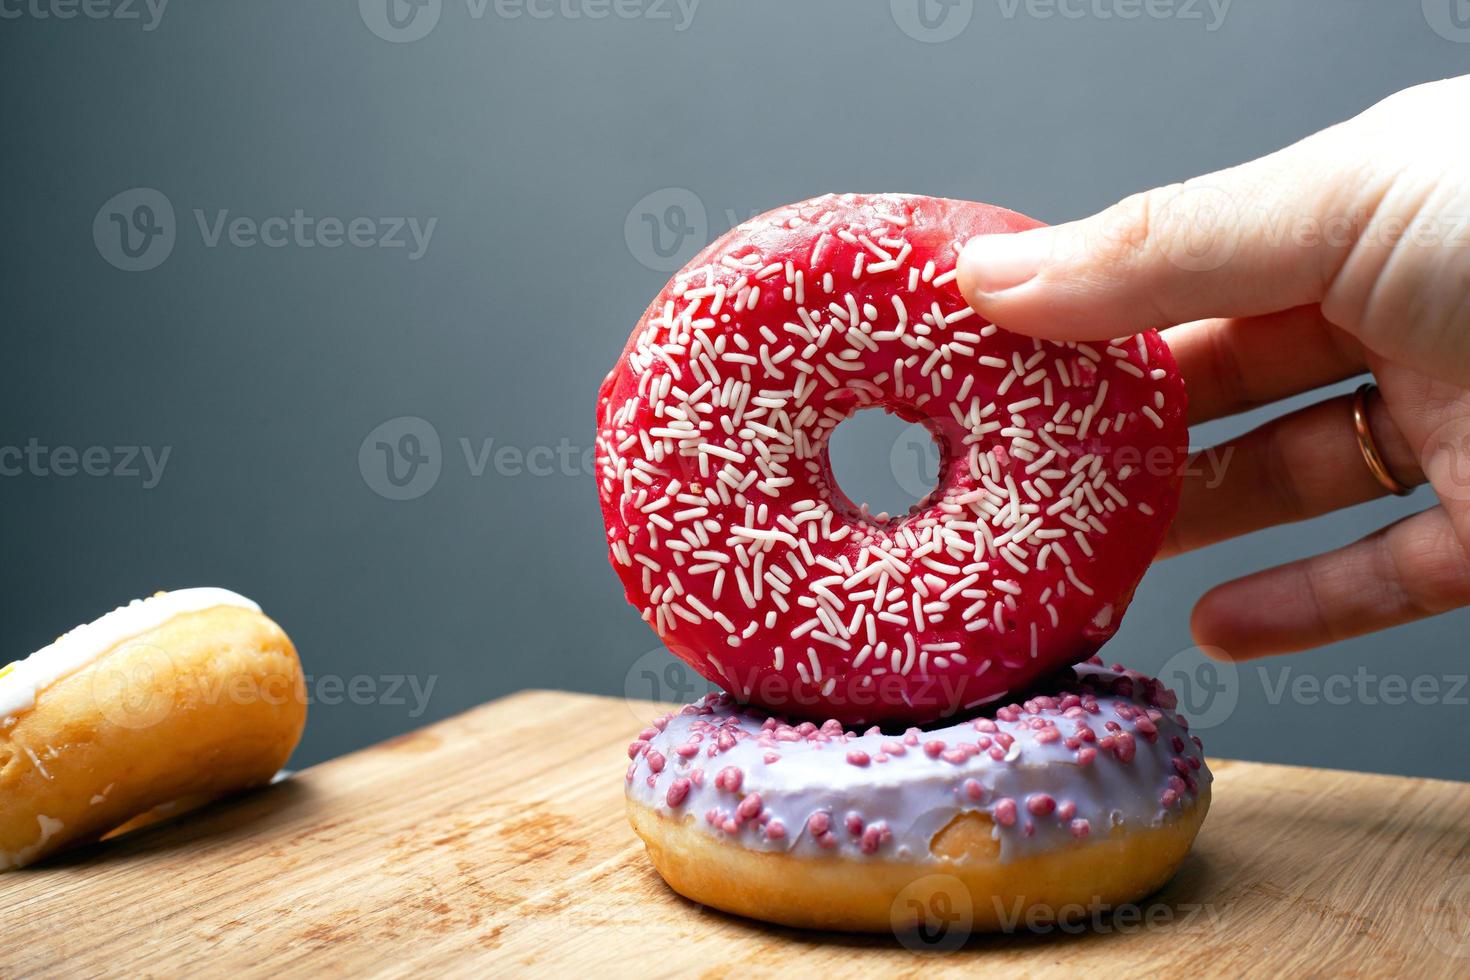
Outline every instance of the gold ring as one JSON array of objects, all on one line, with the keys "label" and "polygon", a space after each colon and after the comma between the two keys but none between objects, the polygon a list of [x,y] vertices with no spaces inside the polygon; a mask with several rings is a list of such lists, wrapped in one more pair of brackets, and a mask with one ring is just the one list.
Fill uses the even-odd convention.
[{"label": "gold ring", "polygon": [[1354,393],[1352,406],[1354,427],[1359,448],[1369,470],[1378,482],[1389,492],[1398,496],[1410,495],[1413,489],[1395,478],[1385,464],[1371,431],[1368,418],[1367,403],[1369,395],[1377,389],[1377,385],[1370,382],[1361,385]]}]

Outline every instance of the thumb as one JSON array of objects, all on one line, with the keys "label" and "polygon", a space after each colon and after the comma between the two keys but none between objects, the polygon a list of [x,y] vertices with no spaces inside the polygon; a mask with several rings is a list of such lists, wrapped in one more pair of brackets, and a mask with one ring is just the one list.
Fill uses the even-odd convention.
[{"label": "thumb", "polygon": [[1301,233],[1303,228],[1319,228],[1355,207],[1335,189],[1349,183],[1352,196],[1368,198],[1375,190],[1365,183],[1334,180],[1337,134],[1330,129],[1282,151],[1232,169],[1137,194],[1092,217],[1059,226],[971,239],[958,261],[958,286],[976,311],[1005,329],[1053,340],[1105,339],[1215,316],[1251,316],[1321,302],[1335,273],[1351,251],[1351,237]]}]

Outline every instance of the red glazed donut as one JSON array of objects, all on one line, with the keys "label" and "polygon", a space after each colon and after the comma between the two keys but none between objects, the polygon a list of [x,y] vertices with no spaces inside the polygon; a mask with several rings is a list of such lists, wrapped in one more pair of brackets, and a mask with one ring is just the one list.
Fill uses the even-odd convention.
[{"label": "red glazed donut", "polygon": [[[1035,227],[1034,220],[988,205],[904,195],[842,195],[786,206],[739,226],[701,252],[653,301],[600,390],[596,468],[612,563],[632,601],[670,650],[737,697],[789,716],[922,723],[1018,690],[1059,667],[1084,659],[1113,634],[1175,511],[1186,440],[1184,387],[1167,347],[1153,331],[1102,345],[1043,342],[1002,331],[971,312],[953,283],[957,251],[971,236]],[[835,426],[869,406],[927,425],[941,449],[940,485],[905,516],[872,516],[844,496],[831,477],[826,444]]]}]

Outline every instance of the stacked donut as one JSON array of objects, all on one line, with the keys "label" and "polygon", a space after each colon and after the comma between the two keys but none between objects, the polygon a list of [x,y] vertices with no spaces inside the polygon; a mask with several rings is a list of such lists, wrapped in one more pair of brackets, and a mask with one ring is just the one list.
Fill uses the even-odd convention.
[{"label": "stacked donut", "polygon": [[[957,252],[972,236],[1035,227],[1033,220],[986,205],[901,195],[840,195],[781,208],[730,231],[677,274],[650,306],[600,392],[597,473],[611,559],[629,598],[671,651],[725,691],[661,719],[630,746],[629,813],[660,873],[679,893],[729,911],[799,926],[870,930],[909,925],[930,915],[938,890],[961,891],[976,928],[994,928],[1018,907],[1133,900],[1165,881],[1186,852],[1208,805],[1209,774],[1170,693],[1152,679],[1089,659],[1114,632],[1175,511],[1186,443],[1184,386],[1164,341],[1151,332],[1096,345],[1046,342],[1010,334],[974,315],[954,285]],[[837,424],[872,407],[925,426],[941,450],[939,485],[905,515],[872,514],[833,483],[826,442]]]}]

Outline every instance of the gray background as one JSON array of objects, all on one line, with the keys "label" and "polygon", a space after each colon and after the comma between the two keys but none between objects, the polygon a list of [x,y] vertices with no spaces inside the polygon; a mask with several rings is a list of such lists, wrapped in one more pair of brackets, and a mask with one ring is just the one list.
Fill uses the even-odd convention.
[{"label": "gray background", "polygon": [[[0,616],[8,658],[23,656],[72,625],[157,588],[217,583],[253,596],[292,634],[312,675],[375,678],[373,704],[317,704],[296,763],[309,764],[527,686],[673,697],[685,693],[606,567],[594,487],[578,460],[519,475],[510,457],[473,476],[460,446],[588,447],[597,385],[664,276],[640,216],[692,198],[706,213],[699,241],[764,208],[832,190],[901,190],[992,201],[1054,221],[1089,213],[1132,191],[1252,158],[1349,115],[1400,87],[1464,71],[1470,47],[1432,29],[1418,2],[1237,0],[1214,31],[1205,19],[1005,16],[1010,3],[977,0],[965,30],[943,44],[910,38],[883,0],[704,0],[683,32],[674,19],[507,16],[448,0],[422,40],[394,44],[374,34],[355,2],[175,2],[151,32],[135,19],[0,19],[0,285],[0,445],[172,447],[161,484],[148,490],[132,477],[0,477]],[[1470,755],[1425,749],[1463,733],[1465,653],[1466,614],[1455,614],[1308,654],[1208,676],[1189,652],[1188,608],[1211,582],[1345,542],[1427,501],[1421,495],[1226,544],[1155,568],[1107,654],[1193,686],[1209,749],[1218,756],[1470,778]],[[403,248],[207,247],[193,214],[288,215],[298,207],[311,216],[438,219],[426,254],[414,262]],[[92,220],[111,196],[137,186],[158,189],[176,209],[176,245],[157,269],[125,273],[103,260]],[[405,415],[427,419],[443,441],[437,484],[411,501],[382,497],[383,469],[359,466],[359,446],[379,423]],[[1350,674],[1441,678],[1429,705],[1276,696],[1283,676]],[[838,436],[839,466],[857,494],[902,498],[889,457],[895,429],[863,420]],[[387,675],[436,683],[424,713],[385,697]],[[1198,429],[1202,446],[1260,420],[1261,415]],[[563,0],[573,12],[596,13],[598,0]]]}]

